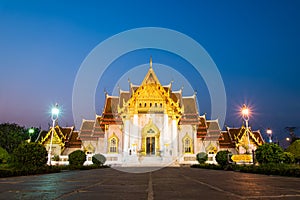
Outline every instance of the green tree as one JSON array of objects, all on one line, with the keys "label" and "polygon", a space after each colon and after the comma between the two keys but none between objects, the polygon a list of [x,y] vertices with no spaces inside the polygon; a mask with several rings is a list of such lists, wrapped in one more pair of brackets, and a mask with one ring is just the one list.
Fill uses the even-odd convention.
[{"label": "green tree", "polygon": [[69,154],[68,158],[69,156],[69,162],[70,166],[83,166],[84,162],[86,161],[86,157],[85,153],[81,150],[77,150],[75,151],[70,154]]},{"label": "green tree", "polygon": [[100,154],[95,154],[92,158],[93,165],[94,164],[98,166],[102,166],[106,161],[106,159],[104,155]]},{"label": "green tree", "polygon": [[0,147],[0,164],[3,163],[7,163],[10,157],[8,153],[4,148]]},{"label": "green tree", "polygon": [[205,163],[208,159],[208,157],[207,153],[203,152],[201,152],[197,154],[196,157],[197,161],[201,164]]},{"label": "green tree", "polygon": [[296,162],[300,162],[300,139],[299,139],[295,141],[286,149],[286,152],[290,152],[290,153],[294,154]]},{"label": "green tree", "polygon": [[24,142],[21,144],[14,150],[13,155],[13,160],[16,165],[16,166],[27,167],[40,167],[45,165],[47,161],[47,152],[44,146],[38,143],[30,143]]},{"label": "green tree", "polygon": [[10,154],[14,151],[14,149],[18,147],[19,144],[28,139],[29,139],[27,131],[25,128],[20,126],[16,124],[4,123],[5,124],[0,124],[0,146],[3,148]]},{"label": "green tree", "polygon": [[279,163],[284,160],[283,155],[283,150],[279,145],[272,143],[265,143],[257,148],[255,152],[255,157],[258,162],[262,164],[271,163]]},{"label": "green tree", "polygon": [[294,154],[293,154],[289,152],[284,152],[282,156],[282,159],[283,163],[290,164],[294,163],[295,162],[295,158]]},{"label": "green tree", "polygon": [[219,151],[216,155],[216,160],[218,164],[224,167],[225,166],[228,164],[228,154],[231,153],[227,150],[222,150],[224,151]]}]

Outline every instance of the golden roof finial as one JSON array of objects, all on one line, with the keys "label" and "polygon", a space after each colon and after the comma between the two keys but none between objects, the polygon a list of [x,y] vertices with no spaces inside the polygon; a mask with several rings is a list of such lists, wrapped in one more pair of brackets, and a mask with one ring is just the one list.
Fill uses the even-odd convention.
[{"label": "golden roof finial", "polygon": [[152,70],[152,56],[150,56],[150,67]]}]

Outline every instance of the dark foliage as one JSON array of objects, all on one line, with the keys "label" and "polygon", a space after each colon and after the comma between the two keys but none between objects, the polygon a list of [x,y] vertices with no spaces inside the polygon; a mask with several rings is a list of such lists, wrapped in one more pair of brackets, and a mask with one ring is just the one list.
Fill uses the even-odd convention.
[{"label": "dark foliage", "polygon": [[36,143],[30,143],[24,142],[21,144],[14,150],[13,155],[13,161],[16,166],[23,167],[40,167],[45,166],[45,165],[47,161],[47,152],[44,146],[40,144]]},{"label": "dark foliage", "polygon": [[3,148],[10,154],[14,151],[14,149],[18,147],[21,143],[29,138],[27,131],[24,127],[18,126],[20,125],[15,124],[3,123],[5,124],[0,124],[0,146]]}]

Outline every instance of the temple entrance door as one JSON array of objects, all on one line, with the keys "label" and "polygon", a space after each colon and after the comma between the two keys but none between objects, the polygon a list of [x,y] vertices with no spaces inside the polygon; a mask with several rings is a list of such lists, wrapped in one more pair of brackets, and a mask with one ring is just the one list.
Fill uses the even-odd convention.
[{"label": "temple entrance door", "polygon": [[155,137],[147,137],[146,140],[146,154],[149,155],[155,155]]}]

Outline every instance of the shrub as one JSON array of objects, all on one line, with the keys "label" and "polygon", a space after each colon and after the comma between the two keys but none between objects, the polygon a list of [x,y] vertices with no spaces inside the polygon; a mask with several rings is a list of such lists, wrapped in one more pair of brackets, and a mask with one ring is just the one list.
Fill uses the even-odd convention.
[{"label": "shrub", "polygon": [[54,155],[52,159],[54,161],[59,161],[60,158],[59,155]]},{"label": "shrub", "polygon": [[21,144],[14,150],[13,155],[13,161],[16,166],[21,167],[40,167],[45,165],[47,161],[47,152],[44,146],[40,144],[36,143],[29,143],[25,142]]},{"label": "shrub", "polygon": [[216,155],[216,160],[218,164],[224,167],[225,166],[228,164],[228,154],[231,153],[227,150],[223,150],[225,151],[219,151]]},{"label": "shrub", "polygon": [[100,154],[95,154],[92,158],[93,165],[94,164],[98,166],[100,166],[104,165],[105,161],[106,163],[106,159],[104,155]]},{"label": "shrub", "polygon": [[201,152],[197,154],[196,157],[197,161],[201,164],[205,163],[208,159],[208,157],[207,153],[203,152]]},{"label": "shrub", "polygon": [[257,161],[261,164],[274,163],[280,163],[283,159],[283,150],[279,145],[272,143],[265,143],[257,148],[255,152],[255,156]]},{"label": "shrub", "polygon": [[69,156],[69,164],[72,166],[83,166],[84,162],[86,161],[86,157],[85,153],[81,150],[77,150],[75,151],[70,154],[69,154],[68,158]]}]

